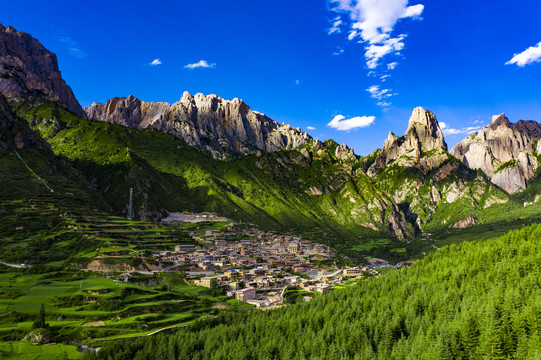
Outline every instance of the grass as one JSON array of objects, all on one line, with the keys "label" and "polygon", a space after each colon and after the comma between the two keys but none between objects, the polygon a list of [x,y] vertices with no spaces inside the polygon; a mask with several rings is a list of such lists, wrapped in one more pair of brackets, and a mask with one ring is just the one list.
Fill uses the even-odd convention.
[{"label": "grass", "polygon": [[[226,297],[209,295],[210,289],[179,283],[169,286],[169,291],[159,280],[157,285],[143,285],[119,283],[98,274],[68,272],[25,275],[23,270],[2,273],[0,277],[0,288],[20,291],[20,296],[13,298],[0,298],[0,340],[3,347],[7,346],[5,341],[15,341],[14,345],[21,344],[20,340],[31,330],[33,320],[37,315],[41,304],[45,304],[46,320],[53,330],[57,341],[70,341],[74,339],[86,339],[90,337],[94,340],[121,337],[141,336],[166,327],[186,325],[203,316],[214,314],[217,310],[210,305],[221,303],[225,305],[220,311],[232,310],[244,308],[245,304],[231,301]],[[104,326],[82,326],[88,322],[104,321]],[[12,347],[11,353],[17,354],[19,349]],[[72,280],[74,276],[84,276],[80,279]]]},{"label": "grass", "polygon": [[352,250],[361,251],[369,251],[373,248],[391,244],[392,241],[389,239],[370,239],[366,242],[363,242],[363,243],[352,246]]},{"label": "grass", "polygon": [[3,359],[32,360],[40,358],[49,359],[61,359],[65,357],[72,359],[78,359],[84,355],[77,350],[78,347],[73,345],[55,344],[40,346],[36,346],[29,343],[24,343],[20,342],[16,343],[0,343],[0,354]]}]

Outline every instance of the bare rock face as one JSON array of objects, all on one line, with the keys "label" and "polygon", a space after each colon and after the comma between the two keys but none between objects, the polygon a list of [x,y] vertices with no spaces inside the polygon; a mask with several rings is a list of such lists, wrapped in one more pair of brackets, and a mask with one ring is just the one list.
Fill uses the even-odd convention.
[{"label": "bare rock face", "polygon": [[336,158],[340,160],[348,161],[354,161],[358,158],[354,155],[353,149],[349,148],[345,143],[336,148],[335,153]]},{"label": "bare rock face", "polygon": [[472,169],[480,169],[490,178],[492,182],[505,190],[510,194],[524,189],[528,181],[534,177],[538,164],[537,156],[540,152],[539,140],[541,136],[541,125],[534,121],[522,121],[512,124],[504,114],[493,116],[492,123],[466,138],[451,149],[451,154],[461,160]]},{"label": "bare rock face", "polygon": [[108,100],[105,104],[95,103],[85,109],[88,118],[97,121],[102,121],[140,129],[153,128],[176,136],[182,139],[192,146],[200,148],[211,154],[214,158],[221,159],[243,155],[255,154],[259,151],[273,152],[283,149],[293,149],[306,144],[312,139],[308,134],[287,124],[280,124],[261,113],[251,110],[243,101],[236,98],[231,101],[223,99],[214,95],[204,95],[199,93],[194,96],[185,91],[180,100],[173,104],[162,102],[144,102],[132,96],[125,98],[115,98]]},{"label": "bare rock face", "polygon": [[27,33],[20,32],[11,27],[5,27],[0,24],[0,91],[8,100],[23,101],[35,98],[46,99],[55,102],[65,109],[79,116],[85,116],[84,112],[74,95],[71,89],[62,78],[58,66],[56,55],[48,50],[37,40]]},{"label": "bare rock face", "polygon": [[403,166],[415,166],[419,164],[428,170],[437,166],[444,160],[447,147],[441,130],[434,114],[420,107],[415,107],[409,120],[408,128],[404,136],[398,137],[391,132],[385,142],[382,150],[368,170],[368,176],[374,176],[380,170],[393,163]]}]

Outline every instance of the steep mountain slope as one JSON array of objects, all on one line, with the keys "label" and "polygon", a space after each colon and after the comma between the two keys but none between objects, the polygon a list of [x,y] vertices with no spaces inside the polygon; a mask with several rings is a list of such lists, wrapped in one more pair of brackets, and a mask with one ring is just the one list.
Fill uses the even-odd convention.
[{"label": "steep mountain slope", "polygon": [[497,203],[504,203],[508,201],[507,195],[496,187],[482,174],[470,169],[447,152],[447,146],[436,118],[433,113],[418,107],[413,110],[406,133],[401,137],[397,137],[391,132],[382,149],[376,151],[364,162],[364,166],[378,188],[392,198],[410,217],[420,228],[433,229],[438,226],[465,227],[476,222],[473,210],[481,210]]},{"label": "steep mountain slope", "polygon": [[[46,91],[30,92],[32,97],[13,95],[11,105],[50,145],[64,168],[79,174],[71,165],[83,173],[93,188],[89,193],[100,194],[117,214],[126,214],[129,187],[135,188],[135,210],[138,218],[156,221],[171,211],[213,211],[237,220],[253,222],[270,229],[292,230],[334,245],[345,251],[363,252],[367,241],[376,244],[387,243],[391,236],[403,240],[411,239],[420,233],[485,223],[497,212],[510,213],[534,201],[531,196],[509,200],[507,194],[492,184],[482,172],[470,169],[450,154],[435,116],[421,108],[414,109],[405,135],[400,137],[390,134],[383,147],[365,159],[356,157],[351,150],[329,140],[324,143],[314,141],[304,132],[276,122],[250,108],[240,100],[229,101],[210,95],[184,93],[180,101],[172,105],[165,103],[147,103],[132,97],[111,99],[105,104],[94,104],[85,110],[89,120],[65,110],[70,97],[49,102],[48,97],[62,82],[45,83]],[[41,67],[36,50],[40,45],[45,57],[53,57],[35,40],[12,29],[4,29],[5,37],[5,48],[34,64],[43,78],[61,80],[55,60],[52,67]],[[21,67],[17,76],[4,76],[7,92],[28,73],[28,79],[35,78],[31,70]],[[6,149],[14,143],[26,144],[24,137],[0,143]],[[535,215],[536,206],[526,210],[528,217]],[[535,137],[536,131],[529,123],[524,125]],[[17,46],[21,37],[31,45]],[[54,176],[55,166],[43,169]],[[82,179],[82,189],[89,185]],[[40,139],[43,148],[50,146]]]},{"label": "steep mountain slope", "polygon": [[185,91],[180,101],[171,105],[167,103],[152,103],[144,102],[132,96],[125,98],[113,98],[105,104],[94,103],[85,110],[89,119],[117,124],[138,129],[153,128],[177,136],[192,146],[200,148],[208,152],[216,159],[223,159],[240,155],[254,154],[260,151],[274,152],[283,149],[292,149],[308,143],[312,139],[309,135],[299,129],[295,129],[286,124],[279,125],[277,122],[258,112],[251,110],[243,101],[236,98],[231,101],[225,100],[214,95],[197,94],[193,96]]},{"label": "steep mountain slope", "polygon": [[129,186],[134,188],[136,218],[158,220],[169,211],[213,211],[238,220],[253,222],[267,228],[298,231],[323,241],[340,241],[339,247],[346,249],[360,241],[359,236],[388,238],[390,234],[402,239],[414,234],[416,228],[407,222],[402,212],[389,197],[378,190],[361,168],[361,162],[350,149],[330,141],[324,143],[313,141],[294,150],[283,150],[269,153],[264,152],[234,160],[224,161],[214,159],[205,153],[192,148],[179,138],[152,129],[138,130],[102,122],[89,121],[59,109],[54,104],[36,105],[26,104],[14,104],[19,114],[27,119],[34,128],[46,136],[54,151],[70,159],[77,168],[81,169],[117,212],[125,214]]},{"label": "steep mountain slope", "polygon": [[450,150],[452,154],[473,169],[480,169],[490,178],[492,182],[510,193],[514,193],[525,189],[529,180],[533,179],[537,173],[539,162],[538,158],[541,154],[541,144],[539,140],[541,136],[541,125],[534,121],[522,121],[512,124],[504,114],[493,116],[492,123],[466,138]]},{"label": "steep mountain slope", "polygon": [[30,99],[41,98],[56,102],[62,107],[80,116],[86,116],[75,97],[71,89],[62,78],[58,66],[56,55],[48,50],[37,40],[27,33],[20,32],[11,27],[5,27],[0,24],[0,91],[8,100],[25,101]]},{"label": "steep mountain slope", "polygon": [[46,263],[57,261],[60,266],[65,259],[92,244],[91,239],[71,231],[70,219],[74,213],[94,213],[97,209],[110,210],[101,197],[89,185],[84,176],[65,159],[54,155],[48,143],[30,129],[28,122],[19,118],[13,114],[4,96],[0,93],[0,184],[0,251],[3,261],[11,261],[15,259],[21,262],[36,264],[39,269]]}]

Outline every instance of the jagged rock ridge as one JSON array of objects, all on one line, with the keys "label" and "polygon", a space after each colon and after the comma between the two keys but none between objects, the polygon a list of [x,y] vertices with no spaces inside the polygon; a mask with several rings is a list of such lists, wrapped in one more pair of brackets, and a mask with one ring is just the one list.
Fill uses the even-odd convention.
[{"label": "jagged rock ridge", "polygon": [[[407,130],[404,136],[398,137],[390,133],[381,150],[377,150],[365,160],[364,166],[376,185],[392,198],[404,211],[405,215],[420,228],[432,221],[434,216],[445,217],[442,222],[448,226],[463,227],[475,223],[475,218],[466,221],[461,217],[443,215],[441,205],[446,204],[447,209],[452,208],[461,209],[465,203],[474,208],[484,208],[496,203],[507,202],[506,194],[497,191],[495,186],[482,174],[468,168],[449,153],[440,127],[436,118],[432,112],[416,107],[410,118]],[[454,212],[446,210],[449,215]]]},{"label": "jagged rock ridge", "polygon": [[368,175],[373,176],[380,170],[392,163],[404,166],[412,166],[420,164],[424,169],[430,169],[439,164],[438,160],[434,156],[422,157],[422,155],[433,151],[447,151],[447,147],[441,130],[435,115],[431,112],[426,110],[421,107],[416,107],[413,111],[409,121],[408,127],[404,136],[398,137],[390,132],[379,155],[368,170]]},{"label": "jagged rock ridge", "polygon": [[125,98],[113,98],[109,100],[105,104],[95,103],[85,109],[88,119],[102,121],[141,129],[152,128],[178,136],[189,144],[209,152],[214,158],[221,159],[233,156],[253,154],[259,151],[273,152],[283,149],[292,149],[308,143],[312,138],[305,132],[286,124],[280,124],[261,113],[251,110],[243,101],[236,98],[231,101],[223,99],[214,95],[204,95],[199,93],[194,96],[185,91],[180,101],[173,104],[162,102],[144,102],[132,96]]},{"label": "jagged rock ridge", "polygon": [[84,112],[74,95],[71,89],[62,78],[58,66],[56,55],[48,50],[37,40],[27,33],[17,31],[12,27],[5,27],[0,24],[0,91],[8,100],[23,101],[36,98],[45,99],[56,102],[62,107],[80,116],[85,116]]},{"label": "jagged rock ridge", "polygon": [[504,114],[493,116],[492,123],[466,138],[451,149],[451,153],[471,168],[480,169],[490,178],[492,182],[510,193],[516,192],[525,189],[528,181],[533,178],[539,165],[537,156],[541,153],[541,145],[538,141],[541,137],[541,125],[534,121],[522,121],[512,124]]}]

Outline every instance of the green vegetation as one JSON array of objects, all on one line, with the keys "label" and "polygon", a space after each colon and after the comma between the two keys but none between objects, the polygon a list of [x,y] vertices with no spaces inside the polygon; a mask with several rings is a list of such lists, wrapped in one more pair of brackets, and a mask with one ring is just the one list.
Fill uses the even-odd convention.
[{"label": "green vegetation", "polygon": [[[422,159],[441,158],[441,165],[426,173],[415,167],[402,166],[395,162],[371,180],[360,168],[374,162],[379,150],[366,159],[337,160],[335,152],[338,144],[331,140],[326,141],[324,150],[314,150],[314,142],[296,150],[262,154],[225,162],[215,160],[173,136],[153,130],[144,131],[78,118],[49,102],[35,104],[12,104],[19,115],[27,119],[34,129],[47,136],[55,153],[69,159],[77,170],[71,170],[85,184],[80,174],[85,174],[94,187],[74,189],[72,185],[66,192],[74,193],[73,200],[85,197],[101,208],[110,208],[118,214],[125,214],[130,186],[135,188],[135,212],[145,219],[156,220],[165,215],[165,211],[212,211],[233,219],[258,224],[262,229],[293,233],[331,246],[341,254],[357,262],[368,255],[396,261],[420,258],[436,247],[464,240],[474,240],[488,229],[496,229],[498,234],[540,220],[541,204],[524,208],[523,201],[534,201],[536,190],[510,197],[453,157],[438,150],[422,153]],[[394,218],[403,224],[411,242],[405,245],[389,234],[389,219]],[[462,235],[452,227],[470,216],[475,224]],[[413,222],[420,223],[422,232],[438,234],[430,238],[436,243],[424,242],[413,226]],[[407,194],[395,211],[389,195],[398,191]],[[66,187],[65,180],[54,173],[46,179],[62,190]],[[17,179],[30,177],[20,163],[14,163],[18,168],[9,172],[22,175]],[[125,248],[132,239],[127,237],[125,242],[114,245],[124,249],[120,256],[136,252]],[[443,200],[436,206],[431,198],[434,192],[442,193]],[[116,238],[121,234],[112,230],[110,234],[102,233],[103,237]],[[462,180],[464,188],[455,188],[453,182]],[[114,248],[103,247],[101,253],[114,252]],[[397,219],[398,214],[412,214],[409,218]],[[450,175],[441,180],[441,174],[448,171]],[[43,187],[33,179],[32,186]],[[81,257],[92,258],[91,251]],[[226,225],[215,224],[217,230]],[[33,160],[33,155],[22,155]],[[47,134],[42,128],[47,125]]]},{"label": "green vegetation", "polygon": [[70,343],[77,340],[89,339],[93,340],[137,336],[172,326],[184,326],[199,318],[217,314],[218,308],[222,311],[233,311],[244,306],[230,303],[220,292],[184,283],[184,278],[177,273],[164,273],[152,275],[141,275],[133,274],[128,284],[105,277],[100,273],[69,271],[60,271],[41,274],[28,274],[28,271],[5,267],[0,275],[0,287],[17,296],[6,296],[0,298],[0,341],[21,341],[30,331],[43,334],[47,332],[49,338],[57,342]]},{"label": "green vegetation", "polygon": [[334,290],[331,294],[318,297],[307,303],[293,305],[281,310],[263,312],[255,311],[242,314],[225,314],[216,318],[197,322],[173,335],[158,335],[153,337],[115,343],[104,347],[97,354],[98,359],[253,359],[467,359],[538,359],[541,355],[541,295],[540,280],[541,225],[535,225],[488,242],[474,242],[448,246],[434,252],[411,267],[361,281],[356,285]]},{"label": "green vegetation", "polygon": [[[92,351],[84,355],[71,345],[75,340],[101,349],[98,358],[322,358],[518,358],[539,358],[540,303],[539,296],[541,226],[534,226],[494,240],[495,236],[541,221],[541,202],[537,202],[541,181],[535,178],[524,192],[509,196],[487,181],[482,173],[471,170],[439,149],[421,154],[421,161],[443,160],[431,171],[408,165],[414,159],[410,154],[391,163],[372,180],[363,170],[375,162],[379,151],[366,158],[338,158],[338,144],[329,139],[322,148],[314,143],[293,150],[265,153],[229,161],[217,161],[175,137],[152,129],[143,131],[79,118],[48,102],[12,104],[17,113],[48,141],[53,151],[31,147],[18,152],[35,174],[11,151],[0,152],[0,260],[6,264],[0,266],[0,357],[5,358],[96,357]],[[202,234],[207,230],[226,230],[230,225],[227,221],[165,226],[155,222],[171,211],[214,212],[241,222],[240,227],[257,224],[263,229],[291,233],[332,246],[341,256],[318,264],[333,267],[357,264],[369,255],[395,262],[426,257],[409,269],[382,271],[385,275],[353,281],[307,303],[303,299],[312,293],[290,288],[284,294],[288,308],[264,313],[252,310],[252,306],[224,297],[220,289],[208,289],[186,284],[182,273],[139,274],[159,267],[149,255],[159,250],[172,250],[175,244],[195,243],[184,231]],[[135,220],[125,220],[130,186],[134,188]],[[406,243],[390,236],[396,223],[410,239]],[[125,272],[131,272],[128,284],[120,280]],[[466,218],[474,225],[460,230]],[[37,176],[46,181],[55,192],[49,191]],[[423,234],[413,226],[420,223]],[[53,341],[58,344],[33,346]]]},{"label": "green vegetation", "polygon": [[[145,219],[157,220],[169,211],[215,212],[235,220],[254,223],[265,229],[299,233],[315,241],[323,242],[354,258],[361,259],[364,254],[351,250],[360,238],[389,237],[387,217],[382,215],[377,203],[391,203],[390,199],[380,192],[360,169],[361,161],[357,159],[339,160],[334,152],[339,145],[329,139],[324,150],[312,150],[313,144],[294,150],[250,156],[231,161],[219,161],[189,146],[176,137],[153,130],[143,131],[105,123],[89,121],[75,116],[49,102],[34,104],[12,104],[17,113],[31,124],[35,131],[42,131],[56,154],[66,158],[91,181],[95,189],[117,214],[125,214],[129,188],[133,186],[136,215]],[[376,224],[376,231],[365,226]]]},{"label": "green vegetation", "polygon": [[498,173],[511,168],[515,167],[519,164],[519,160],[515,159],[513,159],[506,162],[500,164],[498,168],[496,169],[495,173]]}]

